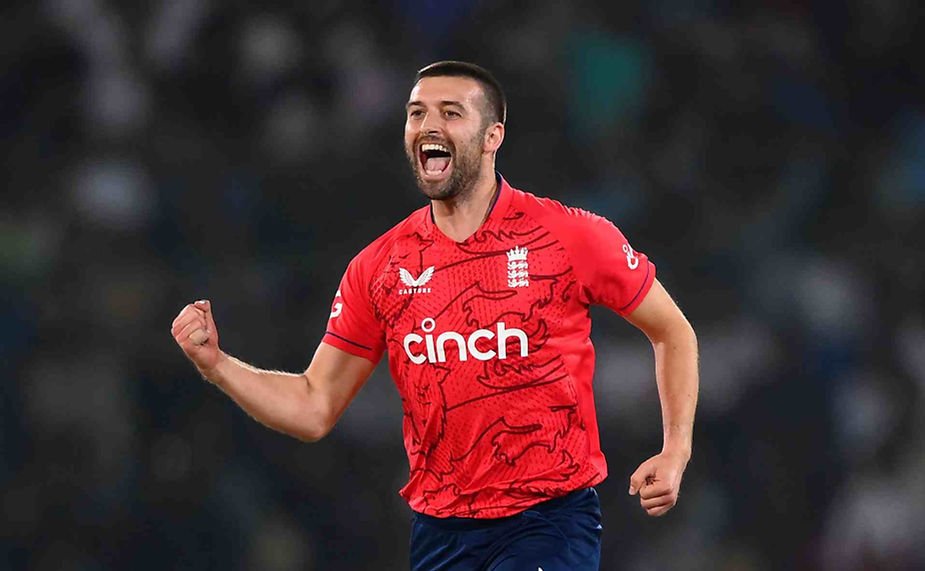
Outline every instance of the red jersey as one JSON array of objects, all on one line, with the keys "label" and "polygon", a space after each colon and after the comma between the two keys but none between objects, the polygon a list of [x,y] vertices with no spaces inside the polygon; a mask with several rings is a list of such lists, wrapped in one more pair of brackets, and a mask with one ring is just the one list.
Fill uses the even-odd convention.
[{"label": "red jersey", "polygon": [[592,387],[595,355],[590,336],[589,304],[602,304],[625,316],[640,304],[655,279],[655,268],[645,255],[634,250],[619,230],[605,218],[512,188],[502,178],[496,202],[482,226],[464,242],[455,242],[435,227],[429,206],[421,208],[366,247],[349,264],[336,296],[323,342],[377,363],[387,349],[390,370],[403,402],[403,436],[410,468],[409,483],[400,491],[413,510],[437,517],[452,516],[490,518],[512,515],[542,501],[601,482],[608,472],[600,447]]}]

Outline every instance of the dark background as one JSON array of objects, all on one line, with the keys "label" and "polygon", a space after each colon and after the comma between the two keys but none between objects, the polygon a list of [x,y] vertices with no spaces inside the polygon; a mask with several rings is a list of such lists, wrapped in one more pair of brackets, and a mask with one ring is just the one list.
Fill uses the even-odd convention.
[{"label": "dark background", "polygon": [[607,311],[595,311],[598,415],[612,477],[600,487],[605,519],[603,570],[923,569],[925,526],[925,310],[925,131],[922,10],[914,0],[848,2],[659,0],[636,3],[395,0],[382,2],[166,0],[138,3],[95,0],[46,0],[5,4],[0,11],[0,158],[3,176],[0,209],[0,568],[15,570],[183,569],[342,570],[406,568],[410,510],[395,493],[407,478],[397,394],[382,366],[329,437],[310,446],[263,428],[197,375],[170,338],[170,323],[185,302],[210,297],[225,350],[259,366],[300,372],[319,341],[341,272],[359,249],[424,202],[412,182],[402,151],[403,106],[417,68],[445,57],[475,61],[494,71],[509,95],[509,123],[497,167],[515,186],[604,214],[658,265],[660,278],[688,315],[700,336],[702,382],[694,451],[678,506],[664,519],[648,519],[626,492],[628,475],[660,447],[661,433],[650,346],[641,334]]}]

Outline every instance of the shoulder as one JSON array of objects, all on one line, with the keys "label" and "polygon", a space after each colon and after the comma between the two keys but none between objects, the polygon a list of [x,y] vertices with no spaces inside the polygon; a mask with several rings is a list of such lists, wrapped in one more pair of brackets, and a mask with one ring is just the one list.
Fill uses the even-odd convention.
[{"label": "shoulder", "polygon": [[[578,207],[570,206],[551,198],[538,196],[529,192],[518,190],[517,198],[520,206],[526,214],[555,234],[576,234],[593,233],[601,229],[615,226],[608,219],[593,212]],[[560,239],[568,238],[560,235]]]},{"label": "shoulder", "polygon": [[429,212],[429,207],[425,206],[413,212],[407,217],[386,231],[356,254],[350,264],[364,269],[371,269],[377,267],[382,261],[387,259],[389,253],[397,242],[418,232]]},{"label": "shoulder", "polygon": [[552,235],[564,248],[576,265],[590,268],[613,256],[614,252],[622,251],[624,247],[629,247],[625,237],[617,226],[605,217],[584,209],[567,205],[555,199],[537,196],[527,192],[519,191],[518,198],[522,211]]}]

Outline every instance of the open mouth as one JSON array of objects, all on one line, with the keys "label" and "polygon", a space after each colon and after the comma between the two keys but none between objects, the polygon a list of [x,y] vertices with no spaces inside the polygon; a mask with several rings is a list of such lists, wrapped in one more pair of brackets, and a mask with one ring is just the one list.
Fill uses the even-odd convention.
[{"label": "open mouth", "polygon": [[448,147],[441,144],[433,143],[425,143],[419,146],[419,158],[425,177],[434,179],[443,177],[450,169],[450,165],[452,161],[452,155]]}]

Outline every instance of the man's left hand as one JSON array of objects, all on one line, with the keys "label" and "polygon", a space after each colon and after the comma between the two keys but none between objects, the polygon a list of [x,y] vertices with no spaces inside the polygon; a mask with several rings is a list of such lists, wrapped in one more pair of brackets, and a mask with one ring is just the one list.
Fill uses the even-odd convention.
[{"label": "man's left hand", "polygon": [[683,474],[689,458],[677,453],[663,452],[642,463],[630,478],[629,495],[639,494],[640,504],[649,516],[658,517],[668,512],[677,502]]}]

